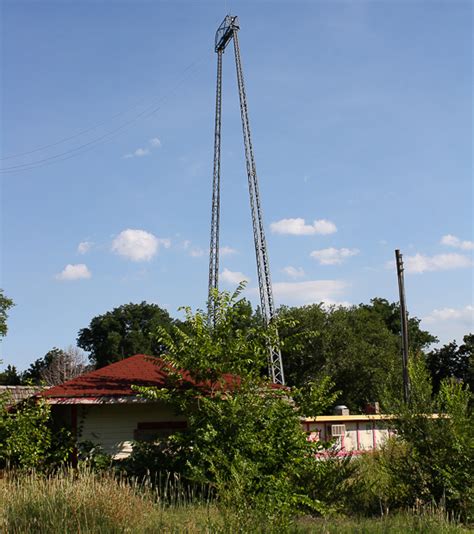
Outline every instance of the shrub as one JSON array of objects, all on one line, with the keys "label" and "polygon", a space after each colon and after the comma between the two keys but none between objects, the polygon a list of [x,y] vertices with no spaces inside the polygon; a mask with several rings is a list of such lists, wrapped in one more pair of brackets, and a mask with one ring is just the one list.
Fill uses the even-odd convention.
[{"label": "shrub", "polygon": [[398,447],[398,454],[394,462],[391,448],[383,449],[375,458],[382,470],[389,478],[389,485],[399,490],[400,494],[397,499],[389,498],[395,505],[401,506],[406,505],[413,506],[419,503],[432,504],[443,507],[450,513],[459,514],[466,520],[474,518],[474,491],[472,483],[474,479],[474,423],[469,405],[472,394],[458,382],[448,379],[441,382],[439,393],[433,396],[429,377],[421,357],[411,361],[410,370],[411,394],[409,404],[391,401],[394,415],[394,425],[398,432],[398,437],[405,445]]},{"label": "shrub", "polygon": [[9,411],[6,408],[6,403],[0,407],[0,463],[23,468],[48,470],[66,461],[72,451],[73,445],[71,433],[64,429],[53,428],[50,406],[42,400],[29,400]]}]

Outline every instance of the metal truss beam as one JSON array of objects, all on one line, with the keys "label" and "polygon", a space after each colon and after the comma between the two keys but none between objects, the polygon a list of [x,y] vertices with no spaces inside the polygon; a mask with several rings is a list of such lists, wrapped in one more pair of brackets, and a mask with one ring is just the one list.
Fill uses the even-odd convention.
[{"label": "metal truss beam", "polygon": [[[239,27],[237,18],[228,15],[220,26],[216,34],[216,44],[215,49],[218,55],[218,76],[216,102],[216,110],[213,190],[209,282],[209,316],[211,320],[215,320],[216,303],[214,297],[218,284],[219,252],[219,220],[220,198],[220,160],[222,69],[222,52],[233,37],[239,95],[249,193],[256,259],[260,298],[262,314],[267,328],[275,318],[275,312],[268,254],[264,230],[263,215],[260,197],[259,186],[251,136],[247,99],[246,95],[238,36]],[[285,384],[283,365],[278,340],[269,343],[268,365],[270,378],[275,384]]]}]

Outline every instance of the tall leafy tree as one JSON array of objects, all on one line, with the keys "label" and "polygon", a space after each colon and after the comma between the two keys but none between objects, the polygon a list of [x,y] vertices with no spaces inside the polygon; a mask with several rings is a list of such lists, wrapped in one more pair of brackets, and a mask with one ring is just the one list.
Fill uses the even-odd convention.
[{"label": "tall leafy tree", "polygon": [[116,308],[102,315],[97,316],[92,319],[89,327],[80,329],[77,340],[78,346],[84,350],[90,352],[90,359],[97,369],[138,353],[153,355],[162,354],[163,346],[152,334],[160,327],[169,330],[175,322],[166,311],[155,304],[144,302],[138,304],[129,303]]},{"label": "tall leafy tree", "polygon": [[[401,324],[400,307],[398,303],[391,303],[385,299],[381,298],[373,298],[368,305],[361,304],[360,306],[365,308],[377,314],[384,322],[386,326],[391,332],[397,336],[401,336]],[[413,317],[408,317],[408,329],[409,345],[410,351],[414,354],[427,349],[431,344],[435,343],[439,340],[427,331],[420,329],[420,319]]]},{"label": "tall leafy tree", "polygon": [[462,381],[470,387],[471,391],[474,391],[474,334],[471,333],[464,336],[463,342],[460,346],[454,341],[443,346],[428,353],[426,360],[427,366],[430,372],[434,391],[439,391],[442,380],[446,378],[455,378]]},{"label": "tall leafy tree", "polygon": [[[334,381],[336,389],[342,391],[338,401],[347,404],[352,410],[362,410],[368,402],[380,400],[386,388],[401,392],[400,319],[398,306],[383,299],[373,299],[370,304],[362,304],[348,308],[338,307],[327,308],[320,304],[290,308],[284,307],[279,310],[280,317],[285,318],[285,325],[280,328],[280,335],[285,372],[289,384],[299,386],[327,375]],[[410,322],[412,349],[413,354],[437,339],[419,328],[419,320],[411,317]]]},{"label": "tall leafy tree", "polygon": [[224,293],[216,294],[218,312],[214,323],[209,323],[206,312],[186,310],[186,328],[175,327],[169,332],[162,328],[158,329],[158,337],[167,348],[162,358],[169,366],[168,382],[164,388],[136,388],[147,398],[164,401],[187,419],[187,431],[173,435],[150,451],[152,455],[148,464],[180,472],[185,478],[210,484],[217,490],[220,500],[242,509],[250,506],[260,506],[270,513],[293,509],[302,501],[313,509],[318,503],[309,498],[302,499],[299,484],[301,473],[320,463],[313,456],[318,446],[308,441],[302,429],[299,417],[302,413],[315,415],[333,401],[332,384],[326,380],[305,391],[274,387],[261,377],[261,371],[267,362],[268,340],[275,341],[276,325],[265,328],[259,320],[255,326],[248,326],[248,308],[239,298],[242,284],[234,294]]},{"label": "tall leafy tree", "polygon": [[62,357],[64,353],[64,351],[56,347],[54,347],[43,356],[43,357],[36,359],[22,375],[22,381],[26,383],[40,384],[43,380],[43,374],[48,367],[53,364],[54,361]]},{"label": "tall leafy tree", "polygon": [[5,295],[3,289],[0,289],[0,338],[5,336],[7,332],[7,325],[8,311],[14,304],[12,300]]},{"label": "tall leafy tree", "polygon": [[[14,306],[13,300],[5,296],[3,289],[0,289],[0,341],[7,333],[8,328],[7,327],[8,312],[10,308]],[[0,363],[2,363],[2,360],[0,360]]]},{"label": "tall leafy tree", "polygon": [[11,365],[7,365],[6,369],[0,373],[0,385],[20,385],[22,382],[22,377],[18,372],[16,367]]}]

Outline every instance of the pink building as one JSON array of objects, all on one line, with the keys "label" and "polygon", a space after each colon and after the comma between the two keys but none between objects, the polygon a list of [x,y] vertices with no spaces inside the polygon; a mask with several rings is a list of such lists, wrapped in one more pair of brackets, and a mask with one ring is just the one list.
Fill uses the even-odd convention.
[{"label": "pink building", "polygon": [[330,415],[318,416],[314,418],[306,418],[302,420],[303,429],[308,433],[308,439],[312,441],[326,441],[335,440],[335,448],[340,455],[351,454],[358,454],[379,448],[394,432],[390,424],[392,416],[379,414],[347,415]]}]

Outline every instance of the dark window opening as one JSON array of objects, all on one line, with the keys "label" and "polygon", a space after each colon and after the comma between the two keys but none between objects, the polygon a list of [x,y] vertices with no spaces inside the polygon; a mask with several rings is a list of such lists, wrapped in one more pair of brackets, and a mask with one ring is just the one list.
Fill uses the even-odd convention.
[{"label": "dark window opening", "polygon": [[187,427],[187,421],[165,421],[163,422],[148,422],[138,423],[134,433],[134,440],[139,441],[154,442],[167,437],[179,431],[184,431]]}]

